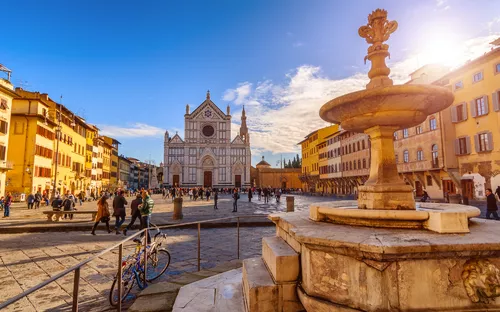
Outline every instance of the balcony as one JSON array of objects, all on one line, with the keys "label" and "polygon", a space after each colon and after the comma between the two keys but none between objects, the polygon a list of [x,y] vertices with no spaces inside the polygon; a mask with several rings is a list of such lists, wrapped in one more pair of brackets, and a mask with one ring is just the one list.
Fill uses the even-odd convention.
[{"label": "balcony", "polygon": [[12,170],[13,168],[13,162],[9,161],[0,161],[0,173],[1,171],[5,171]]}]

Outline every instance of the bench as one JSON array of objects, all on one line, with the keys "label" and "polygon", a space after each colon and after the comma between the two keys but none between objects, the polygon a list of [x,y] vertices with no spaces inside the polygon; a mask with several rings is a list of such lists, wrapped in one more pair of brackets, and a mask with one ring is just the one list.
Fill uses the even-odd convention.
[{"label": "bench", "polygon": [[[92,220],[94,220],[97,214],[97,211],[76,211],[72,210],[74,211],[45,211],[42,213],[47,215],[47,217],[48,221],[53,222],[51,221],[60,221],[63,215],[68,214],[74,215],[77,214],[91,214],[92,216]],[[55,220],[54,219],[55,216]]]}]

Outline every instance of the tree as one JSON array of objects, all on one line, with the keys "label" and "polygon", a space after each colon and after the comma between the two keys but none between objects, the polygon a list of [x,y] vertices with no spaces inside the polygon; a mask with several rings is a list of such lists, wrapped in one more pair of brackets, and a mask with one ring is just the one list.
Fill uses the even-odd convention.
[{"label": "tree", "polygon": [[292,168],[292,164],[290,160],[289,158],[287,168]]}]

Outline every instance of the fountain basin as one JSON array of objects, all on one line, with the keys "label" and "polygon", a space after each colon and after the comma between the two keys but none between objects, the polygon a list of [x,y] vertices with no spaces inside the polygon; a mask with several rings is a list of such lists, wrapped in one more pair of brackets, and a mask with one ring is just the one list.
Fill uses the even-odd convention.
[{"label": "fountain basin", "polygon": [[318,204],[312,204],[310,207],[310,219],[314,221],[324,221],[339,224],[385,228],[425,229],[440,233],[469,233],[468,222],[470,218],[479,217],[480,211],[477,207],[453,204],[431,203],[417,203],[416,210],[376,210],[358,209],[356,201],[337,201]]},{"label": "fountain basin", "polygon": [[438,86],[422,85],[396,85],[386,87],[357,91],[334,99],[324,104],[320,110],[320,117],[329,122],[341,124],[344,129],[356,132],[364,132],[365,130],[375,126],[383,126],[394,127],[401,129],[415,126],[425,121],[428,115],[433,114],[442,110],[451,105],[454,98],[452,92],[447,89]]}]

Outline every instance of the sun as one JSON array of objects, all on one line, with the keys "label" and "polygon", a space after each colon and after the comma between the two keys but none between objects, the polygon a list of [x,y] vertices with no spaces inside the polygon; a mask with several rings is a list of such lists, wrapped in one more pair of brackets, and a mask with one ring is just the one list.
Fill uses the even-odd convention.
[{"label": "sun", "polygon": [[434,64],[440,64],[451,68],[455,68],[461,65],[468,59],[463,46],[451,40],[444,36],[437,38],[430,38],[425,40],[421,50],[417,55],[419,65]]}]

